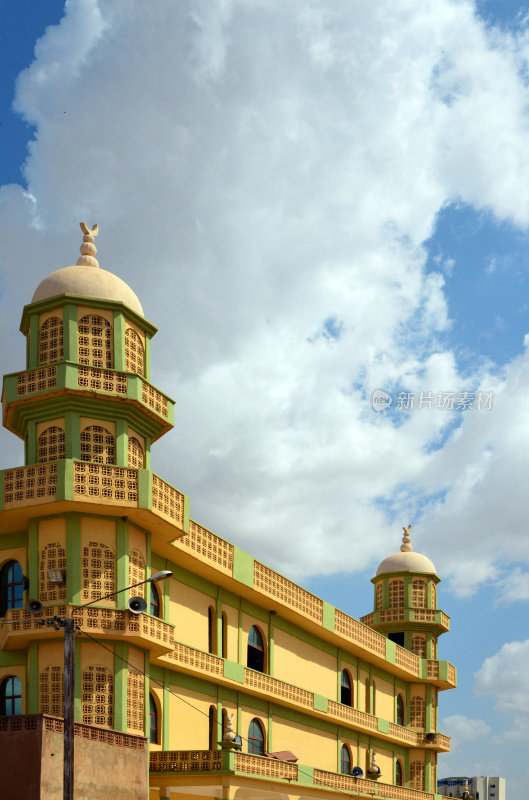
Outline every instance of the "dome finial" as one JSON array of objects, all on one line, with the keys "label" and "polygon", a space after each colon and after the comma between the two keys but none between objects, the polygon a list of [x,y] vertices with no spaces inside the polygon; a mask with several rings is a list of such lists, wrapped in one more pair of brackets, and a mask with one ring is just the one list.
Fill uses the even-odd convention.
[{"label": "dome finial", "polygon": [[99,263],[95,257],[97,252],[97,250],[94,244],[94,239],[98,234],[98,224],[93,225],[91,231],[84,222],[80,222],[80,227],[84,234],[83,239],[83,243],[80,248],[81,257],[76,262],[77,266],[88,266],[97,268],[99,267]]},{"label": "dome finial", "polygon": [[413,549],[411,542],[410,533],[412,526],[410,523],[408,527],[409,528],[403,527],[404,534],[402,540],[402,544],[400,548],[400,552],[411,552]]}]

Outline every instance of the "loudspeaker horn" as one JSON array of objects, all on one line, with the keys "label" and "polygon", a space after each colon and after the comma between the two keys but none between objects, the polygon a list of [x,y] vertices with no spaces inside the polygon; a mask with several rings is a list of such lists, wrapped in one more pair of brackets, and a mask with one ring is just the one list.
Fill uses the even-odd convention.
[{"label": "loudspeaker horn", "polygon": [[363,777],[364,773],[362,769],[358,766],[354,766],[351,772],[351,773],[354,777],[361,778]]},{"label": "loudspeaker horn", "polygon": [[43,606],[40,601],[33,599],[29,599],[25,607],[27,611],[33,615],[37,615],[42,612]]},{"label": "loudspeaker horn", "polygon": [[129,599],[128,604],[129,611],[135,614],[140,614],[146,611],[147,607],[147,603],[143,597],[137,596],[139,597],[133,597]]}]

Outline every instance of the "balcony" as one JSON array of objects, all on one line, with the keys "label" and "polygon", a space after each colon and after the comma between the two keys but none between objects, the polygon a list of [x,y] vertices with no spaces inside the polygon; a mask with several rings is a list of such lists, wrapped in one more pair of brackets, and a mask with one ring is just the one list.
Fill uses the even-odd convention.
[{"label": "balcony", "polygon": [[20,413],[20,409],[30,401],[57,396],[59,394],[86,396],[100,396],[120,401],[127,400],[131,405],[150,417],[155,424],[154,441],[174,426],[174,402],[139,375],[77,364],[70,362],[62,362],[32,370],[6,375],[4,379],[2,400],[3,404],[3,420],[5,427],[18,435],[17,418]]},{"label": "balcony", "polygon": [[362,623],[376,629],[383,629],[400,622],[405,623],[412,623],[418,630],[423,626],[437,636],[450,630],[450,619],[448,615],[442,611],[437,609],[417,608],[403,608],[394,608],[377,610],[360,618]]},{"label": "balcony", "polygon": [[[128,515],[134,521],[148,526],[151,513],[164,523],[164,533],[166,540],[173,540],[188,528],[186,496],[149,470],[129,468],[82,461],[61,460],[0,471],[0,500],[2,515],[2,529],[9,530],[15,518],[17,524],[23,523],[31,517],[64,511],[72,509],[72,502],[84,506],[93,514],[93,504],[105,507],[105,512],[117,516]],[[75,510],[83,510],[77,505]],[[135,515],[133,509],[139,509]]]},{"label": "balcony", "polygon": [[91,635],[125,641],[130,644],[149,650],[153,657],[172,651],[174,646],[174,627],[160,619],[144,614],[136,615],[126,610],[91,607],[80,609],[65,605],[44,607],[40,615],[32,615],[24,609],[10,609],[6,612],[5,621],[11,623],[0,626],[0,650],[15,650],[27,647],[32,641],[62,638],[62,631],[56,631],[51,625],[41,625],[40,621],[49,619],[55,616],[64,617],[73,612],[73,616],[81,631],[85,631]]},{"label": "balcony", "polygon": [[303,789],[296,789],[296,795],[308,787],[315,789],[334,790],[341,794],[345,793],[353,798],[374,797],[386,798],[390,800],[434,800],[435,795],[432,793],[383,783],[287,762],[280,761],[267,757],[229,750],[217,750],[211,751],[198,750],[194,751],[158,751],[150,754],[150,774],[158,781],[166,775],[172,786],[178,785],[178,775],[185,779],[188,786],[188,778],[193,775],[209,776],[219,775],[219,783],[225,786],[225,781],[221,780],[221,776],[232,775],[260,780],[284,781],[291,785],[299,784]]},{"label": "balcony", "polygon": [[268,675],[228,661],[215,655],[198,650],[182,643],[175,642],[174,650],[160,655],[157,660],[159,664],[176,666],[181,671],[208,679],[213,677],[217,683],[238,688],[242,685],[249,693],[256,694],[266,699],[276,698],[281,704],[326,720],[339,722],[343,726],[348,725],[361,732],[375,735],[381,739],[410,746],[423,747],[440,752],[450,751],[450,738],[436,732],[434,739],[430,742],[425,740],[425,732],[417,731],[389,722],[362,711],[326,698],[319,697],[312,692],[272,677]]}]

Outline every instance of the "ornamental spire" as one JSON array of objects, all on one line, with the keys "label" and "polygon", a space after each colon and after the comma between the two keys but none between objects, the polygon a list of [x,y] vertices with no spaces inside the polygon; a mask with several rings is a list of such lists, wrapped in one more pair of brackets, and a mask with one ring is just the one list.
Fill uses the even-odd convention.
[{"label": "ornamental spire", "polygon": [[93,225],[91,231],[84,222],[80,222],[80,227],[84,234],[83,238],[83,242],[80,248],[81,257],[77,260],[76,264],[79,266],[88,266],[97,268],[99,267],[99,263],[95,257],[97,252],[97,250],[94,244],[94,239],[98,234],[98,224]]},{"label": "ornamental spire", "polygon": [[413,549],[411,542],[410,533],[412,526],[410,523],[408,527],[409,528],[403,527],[404,534],[402,539],[402,543],[400,549],[401,552],[411,552]]}]

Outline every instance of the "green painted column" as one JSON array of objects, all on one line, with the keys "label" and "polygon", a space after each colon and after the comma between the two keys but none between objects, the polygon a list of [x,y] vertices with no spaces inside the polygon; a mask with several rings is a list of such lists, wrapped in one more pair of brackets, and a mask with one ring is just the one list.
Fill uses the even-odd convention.
[{"label": "green painted column", "polygon": [[336,772],[341,772],[341,755],[342,739],[342,735],[341,728],[338,727],[337,738],[337,765]]},{"label": "green painted column", "polygon": [[119,311],[114,311],[113,322],[113,334],[114,356],[113,360],[114,368],[119,371],[125,371],[125,365],[126,361],[125,356],[125,319],[123,313]]},{"label": "green painted column", "polygon": [[144,657],[144,699],[144,732],[148,739],[150,735],[150,682],[149,676],[150,670],[150,663],[149,652],[145,650]]},{"label": "green painted column", "polygon": [[412,602],[413,598],[412,591],[413,593],[413,587],[412,585],[413,581],[413,577],[408,575],[404,577],[405,597],[405,605],[407,608],[411,608],[413,604]]},{"label": "green painted column", "polygon": [[217,590],[216,607],[216,640],[217,644],[216,648],[216,652],[219,656],[223,656],[223,637],[222,614],[222,602],[219,593],[220,589]]},{"label": "green painted column", "polygon": [[39,713],[39,681],[38,658],[38,644],[35,642],[31,642],[28,649],[27,674],[27,694],[28,698],[27,707],[27,713],[31,714],[35,714]]},{"label": "green painted column", "polygon": [[63,307],[63,327],[64,349],[64,361],[78,363],[78,321],[77,306],[69,303]]},{"label": "green painted column", "polygon": [[28,598],[37,599],[40,597],[39,574],[39,558],[38,535],[38,521],[35,519],[31,519],[28,526],[28,545],[27,549],[28,557],[28,569],[29,587]]},{"label": "green painted column", "polygon": [[36,464],[38,461],[36,434],[36,422],[33,420],[29,420],[27,428],[27,458],[26,463],[29,465]]},{"label": "green painted column", "polygon": [[[120,518],[116,522],[116,540],[117,562],[117,586],[118,590],[129,586],[129,540],[128,521]],[[127,607],[129,592],[122,592],[116,595],[116,607],[120,609],[126,609]],[[132,595],[135,595],[133,590]]]},{"label": "green painted column", "polygon": [[[163,617],[165,622],[171,623],[171,615],[170,592],[170,587],[172,578],[162,581],[163,591]],[[165,567],[167,570],[167,561]]]},{"label": "green painted column", "polygon": [[145,438],[145,452],[144,456],[145,458],[145,462],[144,466],[146,470],[150,470],[151,466],[151,444],[150,439]]},{"label": "green painted column", "polygon": [[239,608],[238,625],[238,663],[241,664],[243,663],[243,634],[242,627],[243,615],[242,608]]},{"label": "green painted column", "polygon": [[425,728],[426,732],[430,732],[434,730],[432,710],[432,685],[426,685],[425,724]]},{"label": "green painted column", "polygon": [[341,702],[341,683],[342,661],[342,656],[341,651],[342,650],[338,649],[337,660],[337,702]]},{"label": "green painted column", "polygon": [[80,441],[80,415],[76,412],[70,411],[65,413],[66,454],[66,459],[81,460]]},{"label": "green painted column", "polygon": [[126,421],[122,419],[118,419],[116,422],[116,465],[122,467],[128,467],[128,426]]},{"label": "green painted column", "polygon": [[114,727],[118,730],[126,732],[127,728],[127,695],[128,667],[125,662],[128,658],[128,645],[124,643],[120,642],[114,645],[114,690],[115,694],[114,707]]},{"label": "green painted column", "polygon": [[274,675],[274,633],[275,635],[274,620],[275,612],[270,612],[269,621],[269,645],[268,652],[269,650],[268,665],[268,672],[271,677],[275,676]]},{"label": "green painted column", "polygon": [[82,579],[81,554],[81,540],[80,517],[76,514],[69,514],[66,519],[66,603],[72,605],[77,605],[81,604]]},{"label": "green painted column", "polygon": [[217,729],[214,733],[213,737],[214,741],[214,745],[213,749],[220,749],[222,746],[218,743],[222,741],[224,733],[223,726],[223,721],[222,712],[223,708],[222,703],[222,696],[218,691],[222,688],[217,685],[217,698],[216,709]]},{"label": "green painted column", "polygon": [[424,790],[427,792],[432,792],[433,790],[431,787],[431,760],[432,752],[428,750],[425,755],[425,783]]},{"label": "green painted column", "polygon": [[34,369],[38,367],[39,361],[39,325],[38,314],[36,313],[30,315],[29,332],[29,344],[27,368],[30,369]]},{"label": "green painted column", "polygon": [[273,724],[272,705],[269,701],[268,707],[267,744],[267,752],[273,752]]}]

